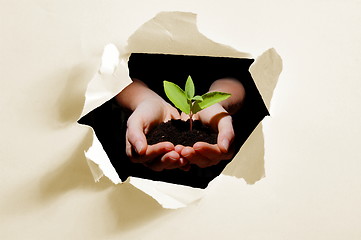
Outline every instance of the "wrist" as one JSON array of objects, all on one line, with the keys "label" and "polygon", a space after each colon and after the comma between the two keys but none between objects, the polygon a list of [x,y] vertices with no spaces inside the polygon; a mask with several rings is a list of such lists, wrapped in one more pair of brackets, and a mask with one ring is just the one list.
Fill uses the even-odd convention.
[{"label": "wrist", "polygon": [[211,85],[210,90],[211,91],[217,91],[229,93],[231,94],[231,97],[221,102],[220,103],[225,110],[231,115],[237,112],[242,106],[246,96],[246,93],[244,87],[242,83],[236,79],[232,78],[224,78],[216,81]]},{"label": "wrist", "polygon": [[146,101],[157,101],[155,100],[159,98],[161,99],[162,98],[150,89],[141,81],[137,79],[133,79],[133,82],[119,93],[116,97],[117,103],[122,107],[131,111],[132,112],[142,104]]}]

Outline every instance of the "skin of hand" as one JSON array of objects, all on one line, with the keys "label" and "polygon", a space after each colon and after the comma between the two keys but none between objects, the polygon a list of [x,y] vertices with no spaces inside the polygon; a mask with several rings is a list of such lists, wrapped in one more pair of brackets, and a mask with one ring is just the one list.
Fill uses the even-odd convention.
[{"label": "skin of hand", "polygon": [[194,120],[200,120],[204,124],[212,127],[216,131],[218,131],[217,144],[211,144],[204,142],[199,142],[195,143],[192,147],[184,147],[181,152],[181,156],[183,157],[192,164],[194,164],[202,168],[203,168],[218,164],[221,160],[225,160],[233,158],[234,150],[232,147],[232,143],[234,139],[234,132],[232,122],[232,118],[223,107],[219,104],[215,104],[208,108],[201,111],[194,116]]},{"label": "skin of hand", "polygon": [[179,168],[187,164],[184,159],[180,157],[179,150],[177,152],[174,145],[170,142],[162,142],[152,145],[148,145],[145,134],[155,125],[168,120],[179,118],[179,112],[166,102],[161,102],[157,99],[149,99],[141,103],[132,114],[129,118],[127,123],[126,140],[126,152],[131,161],[138,163],[142,163],[149,168],[155,171],[161,171],[165,169]]},{"label": "skin of hand", "polygon": [[[210,91],[219,91],[231,93],[231,97],[225,101],[213,105],[202,110],[193,116],[195,120],[199,120],[204,124],[212,127],[217,133],[218,131],[217,144],[211,144],[203,142],[197,142],[191,147],[183,147],[180,153],[190,164],[194,164],[202,168],[218,164],[221,161],[231,159],[234,155],[234,149],[232,145],[235,135],[233,127],[231,114],[237,112],[241,107],[245,97],[245,91],[242,84],[238,81],[234,79],[227,78],[215,81],[210,88]],[[182,114],[182,119],[186,120],[188,116]],[[185,166],[189,168],[189,164]]]},{"label": "skin of hand", "polygon": [[[218,132],[217,144],[211,144],[203,142],[197,142],[191,147],[186,147],[179,145],[175,146],[169,142],[163,142],[153,145],[147,144],[145,135],[153,125],[166,121],[173,118],[176,119],[180,118],[178,111],[166,102],[139,80],[135,79],[133,83],[119,94],[118,93],[117,99],[120,104],[133,111],[127,123],[126,143],[126,152],[131,161],[141,163],[155,171],[160,171],[167,169],[179,168],[186,171],[190,169],[190,164],[195,164],[202,168],[214,165],[218,163],[222,160],[231,159],[235,153],[232,144],[234,137],[234,133],[231,114],[237,111],[242,105],[245,96],[245,92],[242,84],[238,80],[226,78],[215,81],[210,87],[210,91],[219,91],[231,93],[231,97],[225,101],[213,105],[197,113],[193,117],[210,126]],[[186,115],[182,114],[182,119],[187,119]]]},{"label": "skin of hand", "polygon": [[136,163],[140,163],[155,171],[161,171],[165,169],[181,168],[189,163],[179,155],[183,147],[177,146],[175,147],[171,142],[162,142],[152,145],[148,145],[145,134],[155,125],[173,119],[179,119],[180,116],[177,110],[152,91],[143,83],[136,79],[133,83],[117,95],[117,100],[120,105],[133,111],[127,122],[126,139],[126,153],[132,162]]}]

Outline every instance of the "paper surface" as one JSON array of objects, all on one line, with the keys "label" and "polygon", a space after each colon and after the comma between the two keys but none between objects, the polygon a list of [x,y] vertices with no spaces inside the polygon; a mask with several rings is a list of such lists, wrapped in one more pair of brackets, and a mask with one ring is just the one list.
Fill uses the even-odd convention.
[{"label": "paper surface", "polygon": [[[196,21],[196,15],[192,13],[172,12],[163,12],[141,26],[134,34],[130,36],[126,47],[119,50],[113,45],[106,46],[103,54],[101,67],[89,84],[86,94],[86,99],[82,116],[113,97],[131,82],[128,75],[127,60],[131,53],[155,53],[189,55],[210,56],[244,58],[250,58],[251,54],[240,52],[231,47],[211,41],[198,31]],[[224,171],[225,174],[245,179],[247,183],[254,183],[264,177],[264,142],[261,123]],[[178,185],[135,178],[131,178],[129,183],[156,199],[164,208],[177,208],[186,206],[200,198],[204,190]],[[250,71],[267,107],[269,108],[273,91],[282,68],[282,61],[274,49],[270,49],[257,58],[251,67]],[[121,182],[96,136],[93,133],[93,145],[85,153],[95,180],[98,181],[104,175],[116,184]],[[118,51],[121,52],[119,65],[117,61]]]},{"label": "paper surface", "polygon": [[[2,1],[0,28],[1,94],[0,101],[1,131],[0,144],[1,173],[0,200],[0,239],[12,240],[25,239],[101,239],[114,240],[125,239],[164,240],[204,239],[301,240],[308,239],[361,240],[361,160],[360,141],[361,57],[361,1],[295,1],[279,0],[241,1],[237,0],[217,1],[165,1],[101,1],[97,0],[79,1],[34,0]],[[253,54],[257,58],[268,48],[274,47],[282,58],[284,66],[271,101],[270,116],[263,121],[260,133],[264,132],[265,156],[264,161],[266,177],[252,185],[236,177],[221,175],[203,192],[204,196],[194,204],[175,210],[164,209],[157,201],[128,182],[115,185],[105,176],[96,184],[88,168],[84,152],[93,142],[90,129],[76,123],[83,108],[86,86],[100,66],[102,49],[110,42],[115,43],[119,50],[133,32],[159,12],[171,10],[196,12],[199,30],[209,38]]]}]

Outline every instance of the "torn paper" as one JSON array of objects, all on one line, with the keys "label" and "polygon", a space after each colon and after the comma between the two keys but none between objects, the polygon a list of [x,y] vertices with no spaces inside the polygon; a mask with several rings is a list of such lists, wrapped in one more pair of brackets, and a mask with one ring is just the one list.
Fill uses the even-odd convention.
[{"label": "torn paper", "polygon": [[146,179],[139,178],[133,177],[129,177],[129,183],[152,197],[158,202],[165,208],[171,209],[175,209],[185,207],[199,200],[203,197],[205,193],[202,189],[194,188],[186,186],[175,184],[168,183],[160,181],[154,181]]},{"label": "torn paper", "polygon": [[[253,184],[265,176],[264,161],[265,150],[264,146],[263,127],[261,122],[247,140],[237,154],[232,162],[227,165],[222,174],[224,174],[244,179],[248,184]],[[255,62],[251,66],[250,70],[253,79],[256,84],[268,109],[270,109],[271,101],[274,89],[275,89],[279,76],[282,70],[282,60],[275,50],[273,48],[264,52],[261,56],[257,57]]]},{"label": "torn paper", "polygon": [[129,76],[127,65],[128,55],[124,54],[120,54],[118,48],[113,44],[109,44],[105,46],[101,61],[101,64],[98,71],[89,83],[85,95],[85,102],[83,110],[80,117],[82,117],[88,113],[113,97],[128,85],[132,82]]},{"label": "torn paper", "polygon": [[[128,72],[127,61],[131,53],[153,53],[183,55],[246,58],[251,58],[250,54],[240,52],[228,46],[213,42],[198,31],[196,23],[196,15],[192,13],[174,12],[163,12],[140,27],[133,35],[129,37],[128,44],[125,48],[120,49],[121,55],[114,45],[109,45],[105,48],[100,68],[89,84],[86,94],[86,100],[82,115],[83,116],[113,97],[131,82]],[[243,178],[250,184],[261,179],[264,174],[264,143],[261,123],[255,132],[249,139],[223,173]],[[130,178],[130,183],[151,196],[165,208],[177,208],[186,206],[200,198],[204,190],[179,185],[136,178]],[[271,49],[258,58],[251,66],[251,72],[255,82],[261,93],[268,107],[271,100],[273,90],[281,69],[281,61],[275,50]],[[103,174],[115,183],[121,182],[115,170],[100,143],[94,134],[93,144],[86,153],[93,176],[98,181]],[[113,57],[120,54],[119,58]],[[248,165],[242,164],[248,161]],[[246,170],[241,166],[247,166]],[[262,73],[264,69],[268,70]]]}]

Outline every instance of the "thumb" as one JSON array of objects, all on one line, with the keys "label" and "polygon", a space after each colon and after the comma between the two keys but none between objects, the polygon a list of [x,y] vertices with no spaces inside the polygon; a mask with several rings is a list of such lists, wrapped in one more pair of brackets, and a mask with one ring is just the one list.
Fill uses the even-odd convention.
[{"label": "thumb", "polygon": [[145,154],[147,147],[147,142],[146,137],[144,133],[144,125],[142,121],[140,120],[141,118],[134,117],[134,118],[130,117],[128,120],[127,125],[127,131],[126,135],[127,145],[127,150],[131,150],[132,147],[137,153],[137,154],[141,155]]},{"label": "thumb", "polygon": [[227,153],[229,149],[229,147],[233,141],[234,139],[234,131],[232,122],[232,118],[231,116],[227,116],[220,119],[220,121],[218,123],[218,133],[217,144],[222,152],[225,153]]}]

